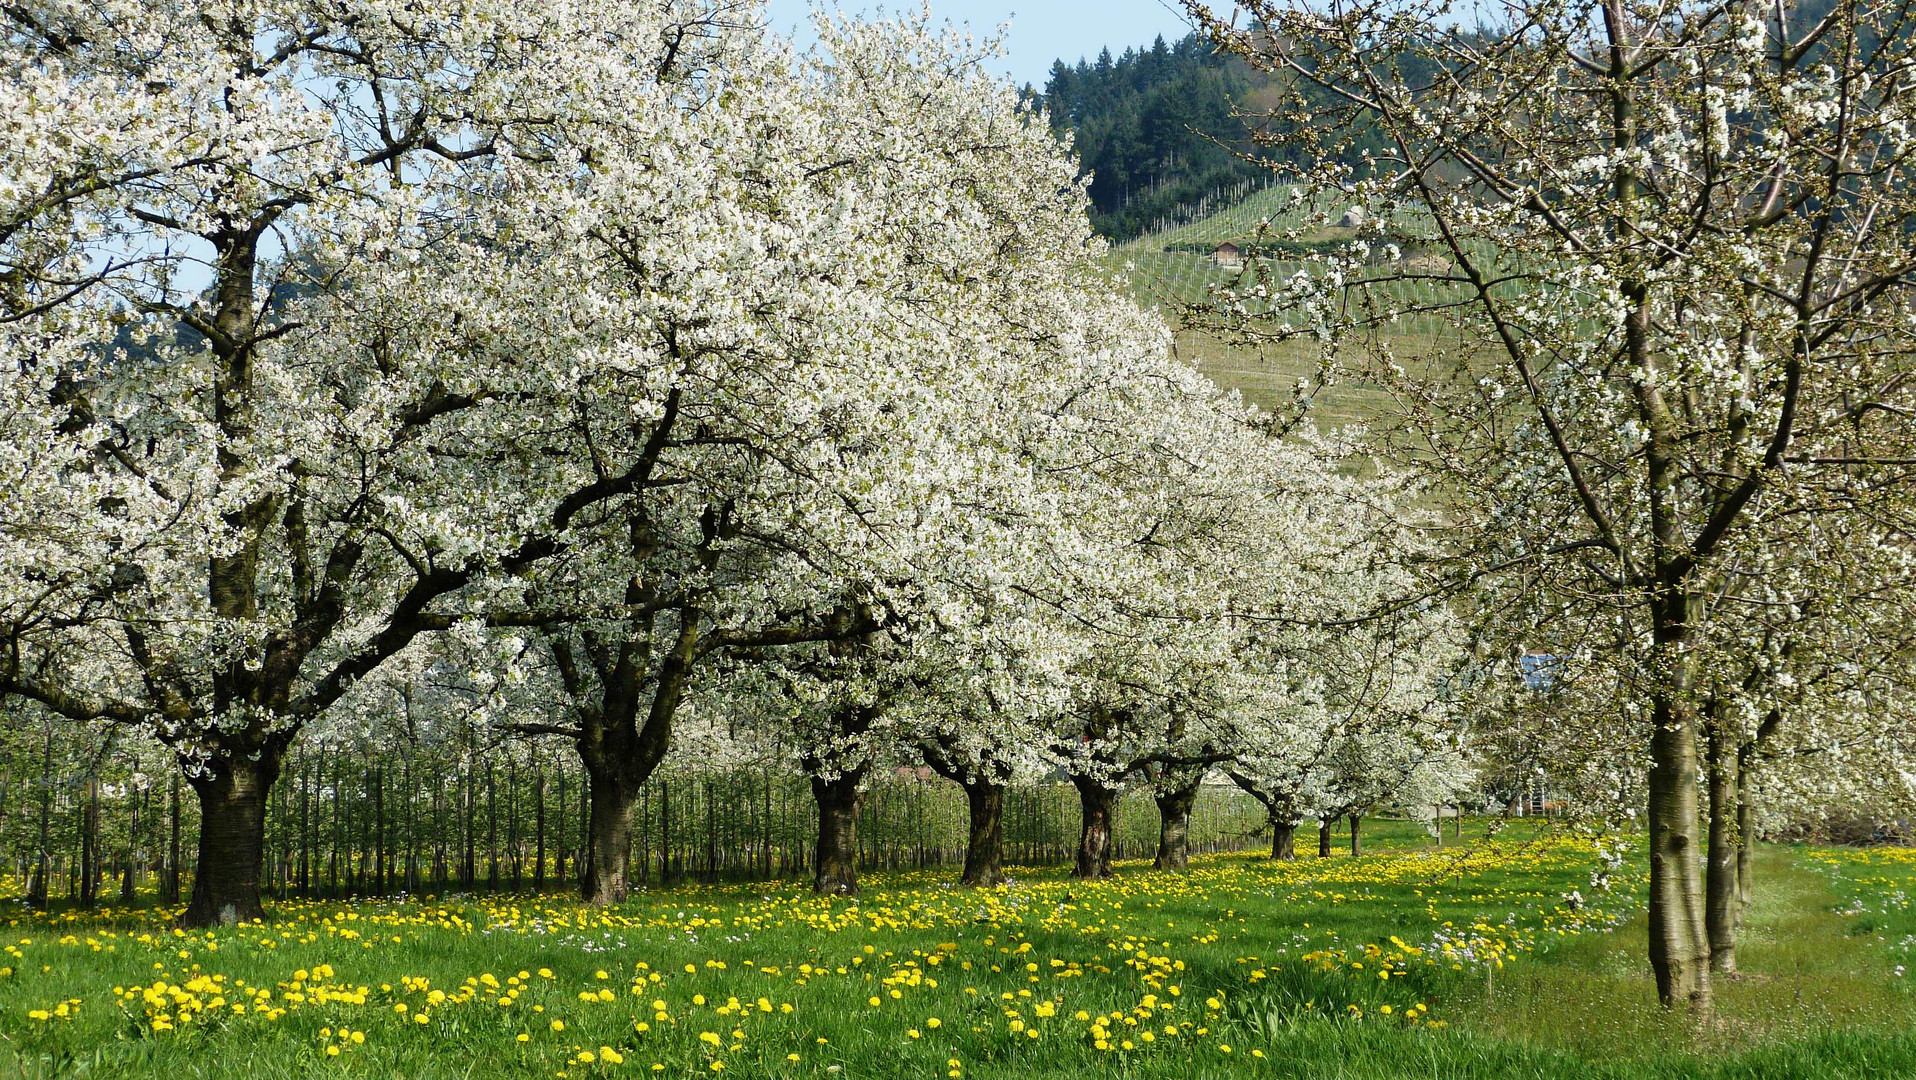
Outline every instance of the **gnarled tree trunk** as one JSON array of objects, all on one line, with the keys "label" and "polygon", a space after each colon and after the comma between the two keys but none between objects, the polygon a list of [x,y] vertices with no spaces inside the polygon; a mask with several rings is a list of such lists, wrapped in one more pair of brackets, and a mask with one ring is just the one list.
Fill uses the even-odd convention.
[{"label": "gnarled tree trunk", "polygon": [[966,853],[960,884],[967,887],[988,887],[1000,884],[1005,880],[1003,870],[1003,814],[1004,786],[987,780],[979,780],[964,785],[968,810],[968,829]]},{"label": "gnarled tree trunk", "polygon": [[1154,862],[1154,869],[1177,871],[1187,869],[1189,860],[1189,830],[1191,813],[1201,785],[1201,777],[1181,787],[1156,794],[1155,799],[1160,815],[1160,839]]},{"label": "gnarled tree trunk", "polygon": [[1357,857],[1361,855],[1360,825],[1361,815],[1354,813],[1347,816],[1350,828],[1349,849],[1351,857]]},{"label": "gnarled tree trunk", "polygon": [[1295,846],[1295,823],[1288,820],[1277,820],[1274,816],[1272,820],[1273,836],[1271,855],[1272,860],[1290,861],[1296,859]]},{"label": "gnarled tree trunk", "polygon": [[1328,858],[1332,851],[1332,828],[1331,819],[1327,817],[1320,820],[1318,832],[1318,849],[1317,854],[1319,858]]},{"label": "gnarled tree trunk", "polygon": [[1112,833],[1119,794],[1118,790],[1089,777],[1073,777],[1073,783],[1079,793],[1082,813],[1081,834],[1073,877],[1089,880],[1108,878],[1112,875]]},{"label": "gnarled tree trunk", "polygon": [[281,751],[269,745],[252,758],[238,754],[223,754],[211,760],[207,775],[190,777],[201,811],[197,863],[190,900],[178,923],[185,928],[203,928],[264,918],[259,884],[264,852],[264,837],[267,797],[280,771]]},{"label": "gnarled tree trunk", "polygon": [[818,837],[815,855],[814,892],[825,895],[856,895],[858,891],[857,866],[857,823],[863,799],[862,782],[865,770],[859,769],[828,780],[814,776],[810,782],[818,813]]},{"label": "gnarled tree trunk", "polygon": [[637,799],[639,785],[633,784],[616,768],[594,768],[588,763],[589,802],[586,846],[580,866],[581,895],[587,903],[601,907],[611,906],[624,901],[630,895],[629,862],[631,811]]}]

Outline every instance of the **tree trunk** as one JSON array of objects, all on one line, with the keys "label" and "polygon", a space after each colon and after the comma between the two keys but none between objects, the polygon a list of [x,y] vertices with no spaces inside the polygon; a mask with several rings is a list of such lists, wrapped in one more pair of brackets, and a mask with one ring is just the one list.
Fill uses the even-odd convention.
[{"label": "tree trunk", "polygon": [[1738,856],[1741,849],[1738,833],[1738,757],[1728,733],[1718,730],[1719,725],[1712,721],[1708,735],[1708,846],[1705,874],[1705,921],[1712,973],[1728,975],[1736,974],[1736,935]]},{"label": "tree trunk", "polygon": [[1281,821],[1274,817],[1272,821],[1273,835],[1271,854],[1272,860],[1288,861],[1295,860],[1295,823],[1288,820]]},{"label": "tree trunk", "polygon": [[1154,796],[1160,815],[1160,838],[1154,862],[1154,869],[1168,871],[1181,871],[1188,868],[1190,851],[1189,834],[1191,813],[1199,791],[1201,777],[1185,786]]},{"label": "tree trunk", "polygon": [[387,896],[390,884],[387,846],[383,767],[375,767],[371,773],[371,780],[373,800],[375,862],[373,878],[375,895]]},{"label": "tree trunk", "polygon": [[1753,747],[1746,745],[1739,750],[1737,825],[1738,840],[1736,896],[1733,924],[1740,929],[1753,898],[1753,859],[1755,838],[1754,825],[1754,796],[1751,789],[1751,775],[1748,757],[1753,754]]},{"label": "tree trunk", "polygon": [[864,794],[860,789],[864,772],[861,768],[828,781],[815,776],[810,781],[818,812],[818,840],[816,846],[814,892],[825,895],[855,895],[858,891],[856,858],[858,841],[857,825]]},{"label": "tree trunk", "polygon": [[488,755],[486,759],[486,810],[488,818],[487,825],[487,887],[490,892],[497,892],[500,884],[500,861],[496,774],[493,759]]},{"label": "tree trunk", "polygon": [[555,883],[563,887],[567,876],[567,849],[565,845],[566,830],[566,812],[569,805],[567,797],[567,774],[562,766],[559,772],[558,782],[557,803],[558,817],[555,829],[559,841],[555,854]]},{"label": "tree trunk", "polygon": [[1348,816],[1350,830],[1349,841],[1350,854],[1353,858],[1361,856],[1360,824],[1361,820],[1361,815],[1353,813]]},{"label": "tree trunk", "polygon": [[89,776],[84,783],[84,793],[81,811],[81,834],[79,903],[82,908],[90,910],[96,906],[100,874],[99,823],[99,797],[100,783],[97,777]]},{"label": "tree trunk", "polygon": [[126,856],[122,872],[120,899],[122,905],[131,906],[135,900],[136,886],[135,877],[143,809],[146,796],[146,789],[141,789],[136,799],[132,801]]},{"label": "tree trunk", "polygon": [[1073,783],[1079,794],[1081,806],[1081,833],[1073,876],[1087,881],[1112,877],[1112,837],[1119,792],[1091,778],[1074,776]]},{"label": "tree trunk", "polygon": [[[1659,999],[1667,1008],[1686,1003],[1699,1022],[1708,1018],[1711,1005],[1698,830],[1700,803],[1696,779],[1697,755],[1694,705],[1687,701],[1687,670],[1664,676],[1669,681],[1657,689],[1652,711],[1651,766],[1648,778],[1648,815],[1651,873],[1648,913],[1649,933],[1648,952],[1658,988]],[[1667,656],[1670,645],[1666,643],[1666,661],[1685,668],[1687,659]],[[1666,637],[1669,631],[1659,626],[1659,637]]]},{"label": "tree trunk", "polygon": [[534,752],[535,838],[535,862],[533,874],[533,888],[535,892],[543,892],[546,881],[546,785],[545,774],[537,758],[536,744]]},{"label": "tree trunk", "polygon": [[297,887],[301,897],[310,897],[310,873],[312,838],[311,831],[311,766],[302,759],[299,775],[300,800],[299,807],[299,849],[297,875]]},{"label": "tree trunk", "polygon": [[1003,822],[1004,786],[987,780],[980,780],[965,786],[968,810],[968,832],[965,859],[960,885],[967,887],[992,887],[1003,883]]},{"label": "tree trunk", "polygon": [[210,762],[211,774],[188,779],[198,796],[201,816],[197,863],[191,898],[178,923],[185,928],[203,928],[264,918],[259,879],[263,855],[266,800],[280,767],[280,752],[273,747],[262,748],[254,760],[238,754],[222,755]]},{"label": "tree trunk", "polygon": [[171,905],[179,903],[182,895],[181,856],[181,814],[180,781],[177,774],[171,778],[169,790],[169,830],[167,864],[161,888],[161,902]]},{"label": "tree trunk", "polygon": [[41,806],[38,843],[34,869],[27,888],[26,901],[30,908],[44,912],[48,905],[48,876],[50,872],[51,840],[53,733],[49,724],[46,733],[41,784]]},{"label": "tree trunk", "polygon": [[1331,818],[1320,819],[1318,834],[1318,858],[1328,858],[1332,853],[1332,827]]},{"label": "tree trunk", "polygon": [[628,859],[631,811],[637,796],[636,785],[627,784],[614,771],[588,771],[589,804],[586,847],[579,864],[581,894],[586,902],[602,908],[623,902],[629,896]]}]

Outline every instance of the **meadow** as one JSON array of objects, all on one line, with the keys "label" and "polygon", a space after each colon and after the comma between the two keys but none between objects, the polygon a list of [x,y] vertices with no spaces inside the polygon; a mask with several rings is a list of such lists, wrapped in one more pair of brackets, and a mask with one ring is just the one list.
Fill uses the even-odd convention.
[{"label": "meadow", "polygon": [[1205,856],[1176,876],[1128,864],[1110,882],[1076,882],[1054,868],[1017,868],[1011,887],[975,892],[951,888],[943,871],[868,875],[861,898],[816,898],[798,881],[685,886],[647,892],[604,912],[555,894],[439,895],[400,900],[280,901],[261,923],[189,934],[169,926],[174,909],[159,906],[11,913],[0,963],[0,1076],[589,1077],[625,1075],[795,1077],[1135,1076],[1140,1077],[1864,1077],[1916,1072],[1915,1011],[1902,970],[1916,941],[1916,851],[1765,848],[1766,883],[1747,938],[1747,977],[1724,987],[1721,1029],[1699,1035],[1658,1014],[1640,953],[1640,867],[1608,858],[1598,841],[1533,821],[1495,830],[1475,821],[1440,849],[1409,824],[1379,822],[1369,854],[1277,862],[1253,855]]}]

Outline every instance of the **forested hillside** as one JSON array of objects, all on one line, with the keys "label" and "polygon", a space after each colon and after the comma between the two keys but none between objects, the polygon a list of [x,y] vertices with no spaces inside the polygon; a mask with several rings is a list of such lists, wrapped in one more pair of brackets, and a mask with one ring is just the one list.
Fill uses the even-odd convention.
[{"label": "forested hillside", "polygon": [[1056,62],[1041,96],[1057,132],[1073,132],[1083,165],[1092,175],[1091,214],[1094,227],[1108,238],[1125,239],[1200,215],[1211,204],[1264,181],[1268,172],[1239,155],[1253,148],[1233,110],[1258,91],[1249,67],[1219,54],[1194,34],[1170,45],[1161,36],[1147,49],[1128,48],[1115,60],[1107,48],[1094,61]]}]

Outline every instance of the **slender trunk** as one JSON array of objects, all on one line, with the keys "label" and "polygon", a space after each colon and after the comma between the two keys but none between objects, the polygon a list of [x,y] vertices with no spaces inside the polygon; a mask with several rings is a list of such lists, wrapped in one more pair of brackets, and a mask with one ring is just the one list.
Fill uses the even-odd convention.
[{"label": "slender trunk", "polygon": [[1361,815],[1353,813],[1348,816],[1350,829],[1349,842],[1350,855],[1355,858],[1361,856],[1360,824],[1361,820]]},{"label": "slender trunk", "polygon": [[488,818],[487,827],[487,883],[489,892],[497,892],[500,884],[499,869],[498,822],[495,766],[489,755],[486,762],[486,806]]},{"label": "slender trunk", "polygon": [[374,870],[374,889],[376,894],[383,896],[389,892],[390,880],[387,847],[384,780],[383,768],[377,767],[371,773],[373,796],[375,865]]},{"label": "slender trunk", "polygon": [[858,891],[857,871],[858,835],[857,825],[864,794],[861,788],[865,770],[857,769],[828,780],[815,776],[811,779],[811,787],[818,811],[818,839],[816,844],[814,890],[817,894],[838,895],[855,895]]},{"label": "slender trunk", "polygon": [[1089,777],[1073,777],[1073,783],[1078,792],[1081,806],[1081,831],[1073,876],[1081,879],[1092,880],[1112,877],[1112,837],[1119,794],[1118,790]]},{"label": "slender trunk", "polygon": [[1271,821],[1273,832],[1271,855],[1272,860],[1289,861],[1295,860],[1295,823],[1286,818],[1281,820],[1274,814]]},{"label": "slender trunk", "polygon": [[[1695,706],[1688,700],[1689,660],[1681,655],[1686,616],[1663,613],[1657,631],[1666,661],[1675,668],[1656,691],[1652,709],[1651,766],[1648,778],[1648,818],[1651,873],[1648,911],[1649,933],[1648,951],[1662,1004],[1671,1007],[1685,1003],[1700,1023],[1710,1015],[1711,1002],[1698,829],[1699,807]],[[1685,600],[1664,601],[1660,606],[1685,605]]]},{"label": "slender trunk", "polygon": [[1705,920],[1712,973],[1730,975],[1736,974],[1736,936],[1738,857],[1741,847],[1738,831],[1738,756],[1731,736],[1714,721],[1709,725],[1707,742],[1708,774],[1708,847],[1705,871]]},{"label": "slender trunk", "polygon": [[97,777],[89,776],[85,782],[81,813],[81,835],[79,901],[81,907],[90,910],[96,906],[98,889],[100,856],[98,843],[99,823],[99,782]]},{"label": "slender trunk", "polygon": [[533,889],[542,892],[545,886],[546,864],[546,805],[545,774],[537,758],[536,746],[534,751],[535,843],[535,862],[533,874]]},{"label": "slender trunk", "polygon": [[626,783],[615,770],[592,771],[588,769],[588,816],[586,845],[579,866],[582,898],[593,906],[606,907],[622,902],[629,896],[628,858],[631,811],[637,797],[637,786]]},{"label": "slender trunk", "polygon": [[579,825],[580,831],[574,857],[575,864],[583,890],[587,869],[586,862],[591,843],[591,801],[592,797],[591,770],[592,766],[587,764],[586,775],[582,781]]},{"label": "slender trunk", "polygon": [[558,819],[554,828],[560,841],[555,852],[555,883],[563,887],[567,876],[567,850],[564,841],[567,834],[565,816],[569,804],[567,798],[567,774],[563,767],[559,770],[557,799]]},{"label": "slender trunk", "polygon": [[327,863],[328,891],[330,895],[337,896],[340,855],[339,846],[341,824],[340,801],[342,786],[340,779],[341,761],[334,761],[332,811],[328,842],[329,848]]},{"label": "slender trunk", "polygon": [[717,803],[712,780],[708,777],[703,785],[706,804],[706,875],[708,881],[716,881],[718,873],[717,817],[716,812]]},{"label": "slender trunk", "polygon": [[661,796],[660,803],[660,881],[663,886],[671,881],[673,843],[669,781],[662,777],[660,787]]},{"label": "slender trunk", "polygon": [[143,788],[131,805],[131,813],[125,861],[123,865],[120,898],[122,905],[131,906],[134,901],[136,888],[135,871],[142,814],[141,809],[144,804],[146,793]]},{"label": "slender trunk", "polygon": [[1737,851],[1736,896],[1733,924],[1740,929],[1753,898],[1753,859],[1755,838],[1754,823],[1754,798],[1749,760],[1755,750],[1753,746],[1746,744],[1739,749],[1737,813]]},{"label": "slender trunk", "polygon": [[416,895],[420,890],[416,804],[416,790],[413,784],[413,768],[416,745],[410,745],[405,759],[402,782],[406,800],[405,851],[403,874],[403,889],[410,895]]},{"label": "slender trunk", "polygon": [[1160,814],[1160,838],[1154,862],[1154,869],[1169,871],[1182,871],[1188,867],[1190,851],[1189,835],[1192,810],[1199,792],[1201,777],[1184,786],[1155,796],[1155,801]]},{"label": "slender trunk", "polygon": [[300,834],[297,879],[298,892],[303,897],[310,896],[311,836],[311,776],[310,765],[301,763],[305,766],[299,769],[300,791],[299,830]]},{"label": "slender trunk", "polygon": [[52,789],[53,732],[50,724],[46,732],[41,783],[41,806],[38,843],[34,869],[28,884],[26,900],[29,907],[44,911],[48,903],[48,882],[51,836]]},{"label": "slender trunk", "polygon": [[1003,883],[1003,824],[1004,786],[983,778],[965,786],[968,811],[968,831],[965,861],[960,884],[967,887],[989,887]]},{"label": "slender trunk", "polygon": [[266,800],[280,770],[280,751],[267,746],[253,760],[241,755],[224,755],[211,761],[209,774],[188,778],[199,800],[201,816],[197,863],[191,898],[178,923],[183,927],[196,929],[264,918],[259,879],[264,846]]},{"label": "slender trunk", "polygon": [[523,846],[519,829],[519,793],[520,787],[516,756],[508,755],[507,807],[507,855],[511,870],[511,886],[515,891],[522,887],[523,855]]},{"label": "slender trunk", "polygon": [[1332,852],[1332,823],[1329,817],[1320,820],[1318,835],[1318,850],[1317,854],[1319,858],[1329,858]]},{"label": "slender trunk", "polygon": [[162,902],[170,905],[179,903],[182,895],[181,854],[181,812],[180,779],[177,774],[171,777],[169,792],[169,830],[167,866],[162,887]]},{"label": "slender trunk", "polygon": [[472,764],[469,760],[462,771],[463,800],[462,817],[462,836],[463,848],[460,872],[460,882],[462,889],[470,890],[474,887],[477,877],[476,844],[476,780]]},{"label": "slender trunk", "polygon": [[446,835],[443,824],[444,782],[442,777],[431,784],[432,854],[433,858],[432,877],[440,889],[444,890],[448,875],[446,845]]}]

